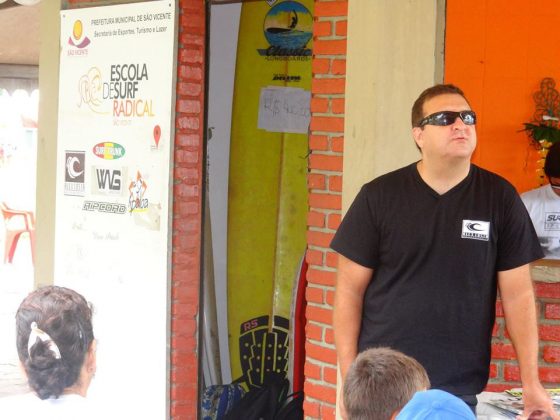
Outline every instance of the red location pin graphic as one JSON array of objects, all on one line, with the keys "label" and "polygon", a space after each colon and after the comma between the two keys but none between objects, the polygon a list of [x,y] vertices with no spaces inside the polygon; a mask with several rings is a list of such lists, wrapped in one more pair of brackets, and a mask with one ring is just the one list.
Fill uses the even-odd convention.
[{"label": "red location pin graphic", "polygon": [[161,129],[159,125],[157,125],[154,127],[153,134],[156,146],[156,148],[158,147],[160,138],[161,136]]}]

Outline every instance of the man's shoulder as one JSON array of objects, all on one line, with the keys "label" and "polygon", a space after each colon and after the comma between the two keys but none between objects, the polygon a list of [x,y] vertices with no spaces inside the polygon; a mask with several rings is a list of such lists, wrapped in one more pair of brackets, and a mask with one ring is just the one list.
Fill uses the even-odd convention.
[{"label": "man's shoulder", "polygon": [[367,190],[386,187],[387,186],[392,186],[396,183],[402,182],[410,178],[414,174],[416,162],[409,165],[402,167],[381,175],[364,184],[363,188]]},{"label": "man's shoulder", "polygon": [[520,195],[521,197],[524,201],[528,201],[536,199],[540,199],[545,194],[547,186],[548,185],[545,185],[525,192]]},{"label": "man's shoulder", "polygon": [[488,170],[480,167],[472,163],[473,175],[476,179],[481,181],[482,185],[493,188],[502,188],[511,191],[516,192],[515,187],[507,179],[502,176],[498,174]]},{"label": "man's shoulder", "polygon": [[548,184],[542,186],[528,191],[521,194],[521,198],[527,207],[533,208],[539,206],[552,206],[556,208],[560,205],[560,196],[559,198]]}]

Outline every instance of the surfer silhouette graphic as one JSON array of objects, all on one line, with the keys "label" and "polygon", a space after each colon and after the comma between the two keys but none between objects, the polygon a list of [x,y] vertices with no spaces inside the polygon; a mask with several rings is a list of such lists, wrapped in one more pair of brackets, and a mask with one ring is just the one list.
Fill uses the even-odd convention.
[{"label": "surfer silhouette graphic", "polygon": [[298,22],[298,16],[295,10],[292,10],[294,16],[292,16],[292,21],[289,27],[292,31],[296,26]]}]

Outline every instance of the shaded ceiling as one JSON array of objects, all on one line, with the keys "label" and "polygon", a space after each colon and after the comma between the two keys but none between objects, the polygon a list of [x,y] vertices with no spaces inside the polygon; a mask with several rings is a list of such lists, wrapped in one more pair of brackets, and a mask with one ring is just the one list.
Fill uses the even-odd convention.
[{"label": "shaded ceiling", "polygon": [[0,10],[0,64],[14,64],[39,65],[39,52],[40,48],[39,35],[39,10],[40,4],[33,6],[13,6],[11,2],[2,3]]}]

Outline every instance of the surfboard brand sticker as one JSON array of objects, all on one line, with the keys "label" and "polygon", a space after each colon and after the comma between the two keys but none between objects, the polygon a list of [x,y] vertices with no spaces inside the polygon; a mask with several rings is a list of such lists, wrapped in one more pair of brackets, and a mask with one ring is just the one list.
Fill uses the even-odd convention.
[{"label": "surfboard brand sticker", "polygon": [[258,53],[271,59],[280,60],[309,60],[311,56],[311,49],[306,47],[312,36],[313,16],[305,6],[296,1],[289,0],[277,4],[271,8],[265,17],[263,27],[264,35],[269,45],[267,49],[257,49]]}]

